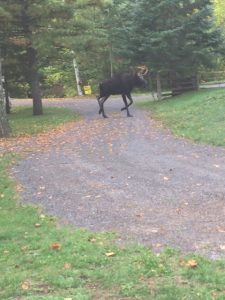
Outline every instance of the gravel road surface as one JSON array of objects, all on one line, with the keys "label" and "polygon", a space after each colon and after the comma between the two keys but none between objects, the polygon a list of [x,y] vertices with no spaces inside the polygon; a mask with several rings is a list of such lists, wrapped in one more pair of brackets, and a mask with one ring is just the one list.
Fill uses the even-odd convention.
[{"label": "gravel road surface", "polygon": [[118,241],[123,242],[133,241],[146,244],[156,251],[160,251],[166,247],[172,247],[187,252],[196,252],[214,258],[225,255],[225,149],[211,146],[195,144],[189,141],[172,136],[168,130],[164,129],[145,112],[132,107],[131,112],[134,118],[126,118],[126,112],[119,112],[123,102],[117,97],[109,99],[106,103],[105,110],[110,118],[104,119],[97,114],[98,108],[97,101],[93,99],[46,101],[46,105],[64,106],[80,112],[83,118],[75,123],[73,127],[58,137],[47,148],[30,154],[13,169],[14,175],[19,183],[23,185],[24,190],[21,194],[21,200],[26,203],[33,203],[42,207],[47,213],[58,217],[62,223],[71,223],[78,227],[87,228],[93,231],[113,231],[118,233]]}]

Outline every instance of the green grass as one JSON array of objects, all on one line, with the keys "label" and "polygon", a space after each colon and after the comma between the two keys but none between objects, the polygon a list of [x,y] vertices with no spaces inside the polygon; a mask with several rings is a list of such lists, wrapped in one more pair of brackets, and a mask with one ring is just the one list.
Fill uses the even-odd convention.
[{"label": "green grass", "polygon": [[153,116],[162,121],[163,125],[171,130],[173,134],[200,142],[220,146],[225,146],[225,89],[212,89],[210,90],[202,90],[198,92],[191,92],[183,95],[160,101],[148,102],[141,103],[140,107],[149,110],[153,112]]},{"label": "green grass", "polygon": [[52,129],[56,128],[58,126],[78,118],[78,114],[68,109],[59,107],[48,107],[44,109],[44,114],[39,116],[32,116],[32,107],[15,107],[12,112],[9,116],[10,125],[12,129],[13,135],[17,136],[20,135],[32,135],[40,133],[47,132]]},{"label": "green grass", "polygon": [[[59,226],[54,218],[44,215],[39,208],[19,204],[15,182],[8,176],[8,171],[19,158],[17,154],[0,155],[0,300],[63,300],[67,299],[78,300],[125,299],[168,300],[179,300],[184,299],[197,300],[223,300],[225,295],[225,260],[212,261],[192,255],[185,256],[176,251],[169,249],[158,255],[152,253],[150,249],[146,247],[135,245],[120,247],[114,242],[115,235],[111,233],[92,233],[86,230],[63,226]],[[187,267],[188,259],[195,259],[199,265],[194,269]],[[106,253],[114,252],[115,256],[107,257]],[[53,242],[61,248],[52,249]]]},{"label": "green grass", "polygon": [[[209,261],[201,257],[185,256],[178,252],[169,249],[160,255],[153,254],[149,248],[140,246],[119,247],[113,241],[115,235],[108,233],[101,233],[97,234],[84,230],[58,226],[53,218],[43,215],[39,209],[18,204],[14,182],[7,176],[7,170],[16,158],[11,155],[0,158],[0,254],[0,299],[5,300],[21,299],[26,300],[63,300],[67,298],[80,300],[87,299],[150,299],[162,300],[199,299],[224,299],[225,287],[225,261]],[[194,269],[187,268],[186,263],[191,258],[198,262],[198,267]],[[51,248],[52,243],[59,243],[61,247],[58,251]],[[108,257],[104,254],[114,252],[116,256]]]}]

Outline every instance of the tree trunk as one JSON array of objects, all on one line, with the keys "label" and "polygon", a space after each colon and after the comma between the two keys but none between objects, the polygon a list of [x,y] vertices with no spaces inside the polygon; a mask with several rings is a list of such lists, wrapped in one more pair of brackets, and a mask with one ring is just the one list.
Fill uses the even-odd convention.
[{"label": "tree trunk", "polygon": [[4,96],[2,82],[2,78],[1,61],[1,57],[0,60],[0,138],[5,137],[6,137],[10,136],[11,132],[11,129],[9,125],[6,113],[5,106]]},{"label": "tree trunk", "polygon": [[37,71],[33,71],[32,78],[31,89],[33,101],[33,115],[42,115],[43,113],[42,101],[40,88],[39,75]]},{"label": "tree trunk", "polygon": [[157,72],[157,96],[158,100],[161,100],[162,96],[161,80],[160,76],[160,72]]},{"label": "tree trunk", "polygon": [[113,76],[113,56],[112,43],[110,43],[109,48],[109,53],[110,67],[110,72],[112,78]]},{"label": "tree trunk", "polygon": [[6,78],[5,80],[5,86],[4,84],[5,92],[5,99],[6,113],[9,114],[10,114],[11,106],[9,96],[8,88]]},{"label": "tree trunk", "polygon": [[79,69],[75,58],[73,59],[73,63],[75,75],[77,87],[77,92],[79,96],[83,96],[83,94],[81,86],[81,81],[79,73]]},{"label": "tree trunk", "polygon": [[37,54],[36,50],[32,47],[29,47],[27,51],[28,52],[28,56],[30,68],[31,86],[31,92],[33,100],[33,115],[42,115],[43,113],[42,102],[40,86],[39,76],[37,64]]},{"label": "tree trunk", "polygon": [[28,45],[27,51],[27,55],[30,79],[31,92],[33,100],[33,115],[42,115],[43,113],[40,86],[38,69],[38,65],[37,50],[33,47],[32,42],[32,20],[29,14],[29,1],[25,0],[21,0],[22,4],[22,9],[21,13],[22,17],[22,25],[25,36],[28,40],[27,46]]}]

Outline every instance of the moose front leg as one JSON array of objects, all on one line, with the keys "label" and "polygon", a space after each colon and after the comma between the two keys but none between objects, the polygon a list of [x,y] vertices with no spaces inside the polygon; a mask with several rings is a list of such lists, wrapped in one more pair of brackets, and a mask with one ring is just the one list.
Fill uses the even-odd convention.
[{"label": "moose front leg", "polygon": [[125,110],[126,108],[127,112],[127,117],[132,117],[132,116],[129,112],[128,106],[129,106],[127,102],[126,95],[124,94],[122,94],[122,96],[125,106],[123,110]]},{"label": "moose front leg", "polygon": [[126,94],[126,95],[130,101],[131,102],[127,105],[127,107],[126,107],[121,108],[121,111],[126,110],[124,109],[128,109],[126,108],[128,107],[133,104],[133,100],[130,93]]},{"label": "moose front leg", "polygon": [[129,102],[128,107],[132,105],[133,104],[133,100],[130,93],[128,93],[127,96],[130,101],[130,104]]}]

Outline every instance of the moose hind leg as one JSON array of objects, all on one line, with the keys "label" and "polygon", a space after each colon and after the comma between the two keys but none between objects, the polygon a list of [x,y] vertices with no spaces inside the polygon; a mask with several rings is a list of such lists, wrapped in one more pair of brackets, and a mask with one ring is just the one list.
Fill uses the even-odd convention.
[{"label": "moose hind leg", "polygon": [[132,116],[129,111],[128,106],[129,106],[127,102],[126,96],[124,93],[122,96],[125,106],[124,110],[125,108],[127,111],[127,117],[132,117]]},{"label": "moose hind leg", "polygon": [[104,103],[108,98],[110,96],[106,96],[102,98],[102,101],[100,98],[99,103],[100,108],[99,113],[100,115],[102,112],[103,117],[106,118],[107,118],[107,115],[105,114],[104,107]]}]

